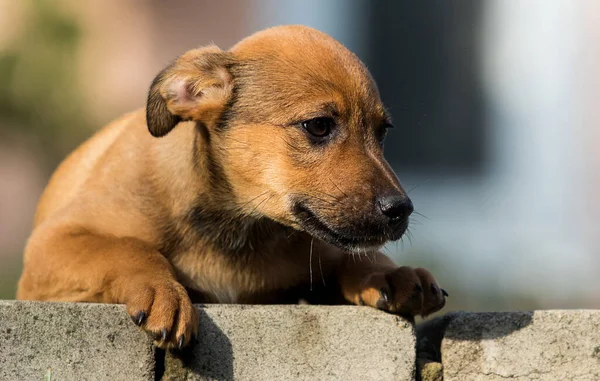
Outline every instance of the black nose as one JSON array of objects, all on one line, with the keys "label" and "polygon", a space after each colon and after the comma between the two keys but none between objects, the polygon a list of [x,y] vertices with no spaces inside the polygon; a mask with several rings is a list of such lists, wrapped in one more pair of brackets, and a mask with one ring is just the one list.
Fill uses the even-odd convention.
[{"label": "black nose", "polygon": [[393,196],[383,196],[378,199],[379,208],[383,214],[391,219],[396,220],[407,218],[413,211],[414,209],[412,202],[408,197],[395,195]]}]

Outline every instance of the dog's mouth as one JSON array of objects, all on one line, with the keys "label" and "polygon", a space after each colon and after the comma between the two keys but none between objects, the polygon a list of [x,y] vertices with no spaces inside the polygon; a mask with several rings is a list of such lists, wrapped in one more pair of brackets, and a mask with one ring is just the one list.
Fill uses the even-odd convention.
[{"label": "dog's mouth", "polygon": [[399,239],[404,233],[407,227],[407,223],[400,226],[388,233],[382,232],[370,235],[358,234],[349,234],[333,228],[308,207],[299,201],[294,206],[294,215],[296,216],[298,224],[307,232],[313,236],[337,247],[347,252],[356,252],[375,251],[381,248],[385,243]]}]

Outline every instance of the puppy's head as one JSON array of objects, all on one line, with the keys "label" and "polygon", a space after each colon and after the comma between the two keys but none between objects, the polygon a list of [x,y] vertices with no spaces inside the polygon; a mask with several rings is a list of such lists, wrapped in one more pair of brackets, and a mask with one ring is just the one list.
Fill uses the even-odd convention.
[{"label": "puppy's head", "polygon": [[203,132],[205,145],[200,150],[211,155],[210,161],[220,174],[217,180],[227,184],[229,202],[242,214],[269,218],[283,224],[309,233],[346,251],[357,251],[377,248],[389,240],[399,239],[406,230],[413,207],[383,155],[383,141],[391,122],[381,102],[375,83],[360,60],[334,39],[313,29],[297,26],[287,26],[265,30],[243,40],[226,53],[213,46],[188,52],[163,71],[155,80],[150,91],[147,108],[147,122],[151,133],[156,136],[166,135],[180,120],[194,120]]}]

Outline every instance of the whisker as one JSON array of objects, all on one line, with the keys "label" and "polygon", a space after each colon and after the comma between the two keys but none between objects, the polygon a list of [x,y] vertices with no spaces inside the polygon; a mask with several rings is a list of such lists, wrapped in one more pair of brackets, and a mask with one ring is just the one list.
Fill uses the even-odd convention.
[{"label": "whisker", "polygon": [[270,200],[273,196],[274,195],[269,195],[266,199],[258,203],[255,207],[250,213],[251,214],[252,214],[261,206]]},{"label": "whisker", "polygon": [[328,193],[316,190],[312,191],[315,192],[316,192],[321,194],[325,196],[333,199],[338,202],[341,202],[341,199],[338,197]]},{"label": "whisker", "polygon": [[407,227],[406,233],[408,234],[406,235],[409,241],[411,247],[413,246],[412,239],[412,234],[408,228]]},{"label": "whisker", "polygon": [[260,197],[268,193],[268,191],[266,191],[253,198],[241,206],[242,209],[252,202],[259,198]]},{"label": "whisker", "polygon": [[414,213],[420,216],[429,220],[429,218],[421,213],[420,213],[415,210],[413,210],[413,214]]},{"label": "whisker", "polygon": [[283,141],[290,150],[294,151],[298,151],[300,150],[298,146],[289,141],[289,140],[286,136],[277,134],[276,136]]},{"label": "whisker", "polygon": [[419,185],[413,186],[411,189],[406,192],[408,194],[412,191],[420,187],[421,185],[420,183]]},{"label": "whisker", "polygon": [[348,197],[348,195],[340,188],[339,187],[333,180],[330,179],[332,178],[328,178],[337,189],[346,197]]},{"label": "whisker", "polygon": [[319,251],[318,260],[319,258],[319,267],[322,280],[323,286],[326,286],[326,282],[325,281],[321,264],[321,251]]},{"label": "whisker", "polygon": [[384,253],[389,255],[390,253],[389,248],[387,246],[383,246],[382,249],[384,252]]},{"label": "whisker", "polygon": [[310,290],[312,293],[313,289],[313,276],[312,263],[313,245],[314,239],[315,238],[311,237],[310,251],[309,258],[309,265],[310,283]]}]

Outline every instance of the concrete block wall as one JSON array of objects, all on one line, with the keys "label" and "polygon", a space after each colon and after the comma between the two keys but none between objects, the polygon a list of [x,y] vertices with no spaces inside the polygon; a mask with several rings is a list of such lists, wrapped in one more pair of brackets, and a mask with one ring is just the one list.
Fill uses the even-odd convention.
[{"label": "concrete block wall", "polygon": [[429,353],[431,360],[440,360],[443,365],[443,379],[447,381],[459,381],[482,380],[496,381],[509,379],[517,381],[542,380],[600,381],[600,311],[582,310],[551,310],[549,311],[485,313],[451,313],[420,326],[418,330],[420,357],[426,357]]},{"label": "concrete block wall", "polygon": [[148,336],[132,323],[123,306],[93,304],[24,302],[0,301],[0,380],[42,380],[49,374],[52,380],[233,380],[411,380],[415,371],[415,350],[416,340],[412,326],[401,319],[372,309],[347,306],[324,307],[310,306],[263,306],[213,305],[200,307],[200,327],[197,341],[191,351],[175,352],[155,350]]},{"label": "concrete block wall", "polygon": [[132,323],[123,306],[91,304],[0,301],[0,380],[357,380],[531,380],[600,380],[600,311],[543,311],[516,313],[451,313],[420,325],[417,330],[400,318],[364,307],[272,306],[210,305],[200,307],[199,337],[192,350],[177,352],[157,350],[150,339]]},{"label": "concrete block wall", "polygon": [[154,349],[150,338],[140,330],[136,328],[122,306],[108,305],[0,301],[0,380],[153,380],[155,367]]}]

